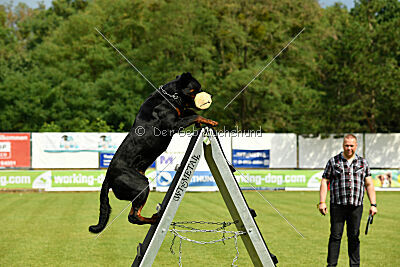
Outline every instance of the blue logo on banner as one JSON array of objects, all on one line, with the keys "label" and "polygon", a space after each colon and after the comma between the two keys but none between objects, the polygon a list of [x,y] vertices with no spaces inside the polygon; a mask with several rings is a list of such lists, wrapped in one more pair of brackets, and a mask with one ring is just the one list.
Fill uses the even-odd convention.
[{"label": "blue logo on banner", "polygon": [[233,149],[232,158],[232,162],[234,166],[234,167],[243,168],[269,168],[270,162],[270,150],[251,150]]},{"label": "blue logo on banner", "polygon": [[[108,168],[114,155],[114,153],[100,153],[100,168]],[[155,162],[153,162],[151,166],[148,168],[155,168]]]},{"label": "blue logo on banner", "polygon": [[[195,171],[189,185],[191,187],[212,186],[216,186],[215,180],[214,179],[210,171]],[[175,171],[163,171],[161,172],[157,172],[157,177],[156,184],[157,182],[157,187],[169,187],[176,173]]]},{"label": "blue logo on banner", "polygon": [[114,155],[114,153],[100,153],[100,168],[105,168],[109,167],[111,161]]}]

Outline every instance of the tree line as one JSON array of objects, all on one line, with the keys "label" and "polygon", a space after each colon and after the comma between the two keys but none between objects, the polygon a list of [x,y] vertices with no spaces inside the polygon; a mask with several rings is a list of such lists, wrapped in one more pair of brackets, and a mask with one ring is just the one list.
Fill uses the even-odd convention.
[{"label": "tree line", "polygon": [[[14,7],[9,4],[0,5],[0,132],[46,131],[128,131],[141,104],[154,90],[97,32],[96,27],[156,86],[164,84],[183,72],[191,72],[200,82],[205,90],[214,95],[211,109],[198,113],[221,123],[220,128],[249,130],[261,128],[265,132],[291,132],[301,134],[310,134],[352,132],[400,132],[399,116],[400,112],[400,2],[396,0],[359,0],[351,10],[340,4],[322,9],[317,0],[198,0],[190,1],[168,0],[114,0],[54,0],[51,7],[46,9],[42,3],[33,9],[21,3]],[[225,106],[304,28],[303,32],[227,107]]]}]

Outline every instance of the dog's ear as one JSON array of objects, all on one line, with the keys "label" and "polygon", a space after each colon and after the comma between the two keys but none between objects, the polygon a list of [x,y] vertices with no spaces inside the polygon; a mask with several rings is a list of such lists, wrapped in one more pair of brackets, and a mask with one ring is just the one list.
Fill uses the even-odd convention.
[{"label": "dog's ear", "polygon": [[188,80],[192,78],[192,76],[190,72],[185,72],[187,73],[182,73],[181,75],[177,75],[176,78],[177,80],[181,80],[183,81]]},{"label": "dog's ear", "polygon": [[177,76],[178,87],[182,89],[186,87],[191,80],[193,79],[190,73],[183,73],[179,76]]},{"label": "dog's ear", "polygon": [[182,79],[183,82],[188,82],[193,79],[193,78],[190,72],[185,72],[187,73],[182,73],[182,76],[181,74],[180,79]]},{"label": "dog's ear", "polygon": [[188,72],[186,72],[179,76],[179,77],[177,80],[177,86],[179,89],[183,89],[189,87],[193,89],[200,89],[201,87],[200,83]]}]

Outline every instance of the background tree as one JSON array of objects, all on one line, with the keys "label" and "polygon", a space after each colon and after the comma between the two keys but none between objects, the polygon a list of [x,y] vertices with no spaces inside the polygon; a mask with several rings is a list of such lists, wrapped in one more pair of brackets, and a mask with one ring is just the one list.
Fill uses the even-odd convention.
[{"label": "background tree", "polygon": [[325,94],[323,100],[326,107],[327,118],[323,129],[327,132],[345,132],[350,128],[354,132],[388,132],[400,130],[398,121],[395,114],[399,111],[400,92],[395,88],[399,88],[399,39],[395,36],[399,36],[400,16],[400,3],[396,1],[379,1],[357,1],[354,8],[349,13],[339,5],[327,9],[328,16],[335,17],[334,26],[336,31],[334,35],[326,41],[321,62],[321,83],[320,90]]},{"label": "background tree", "polygon": [[[128,131],[141,104],[154,90],[94,29],[99,28],[157,87],[189,70],[201,83],[204,89],[214,95],[212,109],[198,113],[218,121],[223,129],[260,129],[270,132],[291,132],[305,134],[340,132],[399,132],[400,126],[396,114],[400,111],[399,72],[399,2],[394,0],[356,1],[353,9],[349,11],[339,4],[323,10],[315,0],[296,1],[288,0],[247,1],[243,0],[217,1],[206,0],[186,1],[171,0],[135,1],[122,0],[112,1],[56,0],[48,10],[42,5],[34,9],[21,4],[14,8],[9,5],[0,5],[0,131]],[[305,31],[241,94],[225,110],[224,108],[279,51],[305,26]]]}]

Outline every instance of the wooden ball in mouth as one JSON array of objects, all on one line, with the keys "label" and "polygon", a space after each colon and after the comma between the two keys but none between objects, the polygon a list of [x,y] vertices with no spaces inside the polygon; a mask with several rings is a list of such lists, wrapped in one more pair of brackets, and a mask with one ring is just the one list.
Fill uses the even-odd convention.
[{"label": "wooden ball in mouth", "polygon": [[212,102],[212,100],[211,95],[205,92],[201,92],[197,94],[196,95],[194,101],[197,108],[202,110],[207,109],[209,108]]}]

